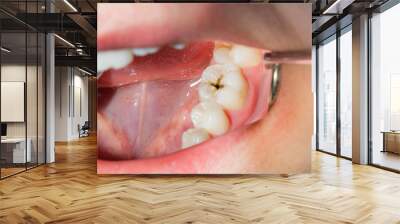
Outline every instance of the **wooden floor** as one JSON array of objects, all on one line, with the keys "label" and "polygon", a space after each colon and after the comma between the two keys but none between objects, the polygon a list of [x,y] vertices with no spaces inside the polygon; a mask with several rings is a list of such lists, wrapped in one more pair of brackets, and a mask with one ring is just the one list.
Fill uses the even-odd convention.
[{"label": "wooden floor", "polygon": [[382,152],[378,150],[375,150],[373,156],[373,162],[376,164],[394,169],[399,170],[400,170],[400,154],[397,154],[389,152]]},{"label": "wooden floor", "polygon": [[312,173],[287,177],[273,176],[146,176],[97,176],[96,171],[96,139],[92,137],[76,142],[57,146],[57,163],[40,167],[0,181],[0,223],[185,223],[363,223],[400,223],[400,175],[368,166],[351,165],[351,162],[321,153],[314,153]]},{"label": "wooden floor", "polygon": [[1,168],[1,176],[2,178],[5,177],[21,172],[25,170],[26,170],[24,166],[23,168]]}]

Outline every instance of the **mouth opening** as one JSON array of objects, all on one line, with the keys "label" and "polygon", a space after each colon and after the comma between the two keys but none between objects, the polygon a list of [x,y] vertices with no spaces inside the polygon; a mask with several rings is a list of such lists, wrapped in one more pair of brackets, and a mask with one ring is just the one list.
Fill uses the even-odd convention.
[{"label": "mouth opening", "polygon": [[133,160],[168,157],[178,154],[183,151],[198,148],[212,147],[219,141],[226,141],[227,135],[237,136],[234,132],[262,119],[267,113],[270,99],[271,71],[264,64],[262,56],[265,51],[235,44],[216,41],[199,41],[185,44],[172,44],[161,47],[114,50],[98,53],[98,64],[102,64],[98,74],[98,116],[99,134],[98,155],[101,160]]}]

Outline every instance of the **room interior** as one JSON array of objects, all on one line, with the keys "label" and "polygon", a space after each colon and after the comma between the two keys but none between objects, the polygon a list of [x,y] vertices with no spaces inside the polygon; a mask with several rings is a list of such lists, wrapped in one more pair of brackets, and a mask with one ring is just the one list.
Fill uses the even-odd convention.
[{"label": "room interior", "polygon": [[[354,21],[347,15],[341,19],[339,27],[335,30],[325,30],[313,39],[314,73],[316,84],[316,149],[337,156],[354,161],[353,156],[357,156],[357,152],[352,151],[357,147],[352,147],[354,129],[351,123],[360,118],[360,114],[352,112],[354,93],[353,88],[357,88],[357,82],[361,80],[354,77],[355,69],[353,65],[355,55],[351,52],[360,46],[352,46],[359,43],[356,39],[360,28],[354,26]],[[365,139],[372,144],[367,147],[368,154],[365,158],[367,164],[395,171],[399,171],[400,157],[398,152],[399,146],[399,104],[398,97],[400,96],[398,78],[399,68],[394,55],[399,50],[397,42],[399,35],[398,31],[393,28],[399,19],[400,6],[396,5],[386,10],[382,9],[369,12],[368,40],[365,44],[367,57],[366,63],[369,80],[363,85],[366,90],[365,109],[366,128]],[[356,37],[352,28],[356,29]]]},{"label": "room interior", "polygon": [[[84,42],[80,43],[81,51],[71,50],[71,43],[55,33],[52,39],[54,45],[51,49],[48,45],[49,41],[46,36],[46,32],[59,29],[61,27],[40,27],[31,23],[40,23],[41,18],[28,19],[28,15],[39,15],[46,12],[45,1],[38,1],[2,1],[0,14],[1,24],[1,55],[0,59],[1,65],[0,79],[1,83],[1,133],[0,158],[0,180],[5,178],[44,164],[54,162],[54,150],[46,150],[54,147],[54,143],[74,140],[94,131],[96,127],[96,108],[96,80],[93,76],[93,64],[78,61],[80,66],[75,63],[65,63],[65,57],[88,57],[89,46],[82,50]],[[54,79],[52,96],[48,96],[48,86],[49,72],[54,70],[57,75]],[[57,60],[49,63],[50,55],[57,56]],[[54,131],[48,131],[49,122],[54,125]],[[54,120],[50,121],[48,113],[54,113]],[[78,33],[72,33],[78,43],[79,38]],[[50,104],[54,104],[51,112],[47,112]],[[55,10],[58,3],[54,4],[48,4]],[[65,9],[58,7],[57,11]]]}]

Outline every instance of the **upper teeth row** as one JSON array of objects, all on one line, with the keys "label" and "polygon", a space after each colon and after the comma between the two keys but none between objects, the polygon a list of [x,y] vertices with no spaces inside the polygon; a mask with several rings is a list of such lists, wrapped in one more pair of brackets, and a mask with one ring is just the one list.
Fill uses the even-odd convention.
[{"label": "upper teeth row", "polygon": [[199,95],[200,103],[191,109],[191,118],[194,128],[186,130],[182,136],[182,147],[185,148],[202,142],[207,140],[212,136],[224,135],[229,129],[230,124],[229,119],[224,110],[239,110],[243,108],[246,102],[246,98],[248,93],[248,82],[242,73],[241,68],[257,66],[262,59],[260,50],[239,45],[227,46],[226,45],[214,48],[213,61],[215,64],[209,66],[203,71],[198,91]]},{"label": "upper teeth row", "polygon": [[[139,56],[139,57],[148,55],[153,54],[159,51],[160,47],[149,47],[147,48],[139,48],[127,49],[117,50],[101,51],[97,52],[97,73],[101,73],[109,69],[120,69],[128,65],[134,60],[134,56]],[[181,50],[185,48],[185,44],[181,43],[174,44],[169,45],[177,50]]]}]

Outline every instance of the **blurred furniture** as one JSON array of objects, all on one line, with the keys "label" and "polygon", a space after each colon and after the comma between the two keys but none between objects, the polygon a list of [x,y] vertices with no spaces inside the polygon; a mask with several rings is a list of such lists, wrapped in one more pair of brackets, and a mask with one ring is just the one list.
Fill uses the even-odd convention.
[{"label": "blurred furniture", "polygon": [[[1,139],[1,159],[7,164],[24,164],[27,162],[31,162],[31,148],[32,142],[30,138],[24,139],[26,138],[4,138],[6,139]],[[25,150],[25,144],[27,144],[26,151]]]},{"label": "blurred furniture", "polygon": [[89,135],[90,125],[89,121],[85,121],[85,122],[80,128],[80,125],[78,125],[79,138],[83,137],[87,137]]},{"label": "blurred furniture", "polygon": [[400,154],[400,131],[384,131],[380,133],[383,133],[383,148],[382,152],[390,152],[398,154]]}]

